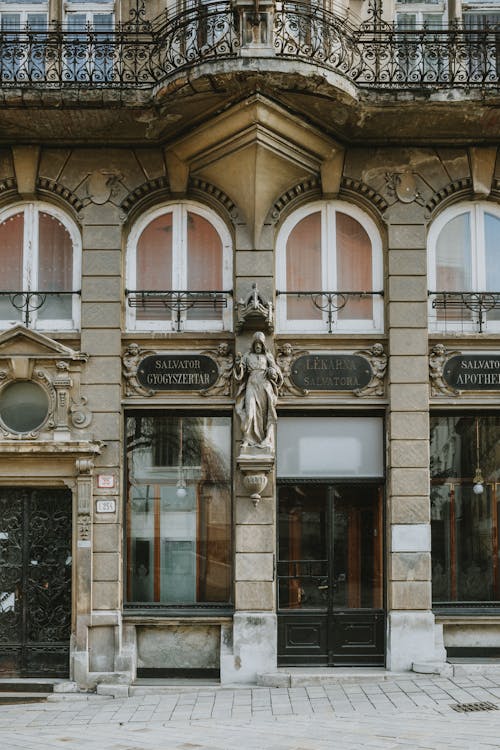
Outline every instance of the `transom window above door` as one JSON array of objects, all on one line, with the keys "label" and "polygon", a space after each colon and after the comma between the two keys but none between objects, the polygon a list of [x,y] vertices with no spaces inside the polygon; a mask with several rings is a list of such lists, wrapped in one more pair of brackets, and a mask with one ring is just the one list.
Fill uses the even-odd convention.
[{"label": "transom window above door", "polygon": [[301,208],[288,217],[281,228],[277,242],[277,320],[279,330],[316,333],[383,331],[382,266],[382,251],[380,237],[374,222],[360,209],[340,202],[322,201]]},{"label": "transom window above door", "polygon": [[494,204],[483,202],[475,203],[469,202],[460,204],[443,212],[430,228],[428,241],[429,253],[429,318],[431,330],[447,330],[469,332],[500,331],[500,251],[498,244],[500,233],[500,208]]},{"label": "transom window above door", "polygon": [[15,206],[0,213],[0,266],[2,270],[0,277],[0,327],[5,328],[20,322],[29,327],[41,330],[73,330],[79,328],[80,316],[81,253],[81,237],[74,222],[53,206],[36,202]]},{"label": "transom window above door", "polygon": [[127,327],[131,330],[230,330],[232,323],[232,241],[226,226],[214,212],[194,203],[176,203],[148,212],[135,225],[130,235],[128,246],[127,287]]}]

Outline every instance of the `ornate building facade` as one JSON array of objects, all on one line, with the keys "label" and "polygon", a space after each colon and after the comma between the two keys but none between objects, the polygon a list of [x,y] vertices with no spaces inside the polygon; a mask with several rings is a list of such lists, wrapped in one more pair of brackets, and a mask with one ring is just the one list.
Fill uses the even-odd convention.
[{"label": "ornate building facade", "polygon": [[107,0],[0,1],[0,675],[58,676],[86,689],[152,676],[217,675],[224,683],[274,682],[278,668],[364,665],[444,672],[447,658],[497,656],[500,648],[499,492],[500,484],[500,284],[499,33],[493,4],[448,2],[406,3],[230,1],[172,3]]}]

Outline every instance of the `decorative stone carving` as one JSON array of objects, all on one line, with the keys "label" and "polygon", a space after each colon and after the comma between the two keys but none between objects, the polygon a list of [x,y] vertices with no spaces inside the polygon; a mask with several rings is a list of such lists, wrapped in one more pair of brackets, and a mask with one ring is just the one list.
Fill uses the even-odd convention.
[{"label": "decorative stone carving", "polygon": [[259,331],[254,334],[249,351],[243,355],[237,354],[234,371],[235,380],[241,382],[236,395],[235,409],[240,418],[243,437],[242,448],[274,449],[274,427],[277,421],[276,406],[279,389],[283,382],[283,375],[273,356],[266,348],[264,333]]},{"label": "decorative stone carving", "polygon": [[429,357],[429,366],[430,388],[432,396],[440,395],[455,396],[459,395],[460,391],[449,386],[444,380],[443,373],[446,360],[453,354],[457,354],[460,352],[448,352],[445,346],[439,343],[434,346],[431,351]]},{"label": "decorative stone carving", "polygon": [[274,464],[275,425],[277,420],[276,407],[278,392],[283,383],[283,375],[273,356],[266,348],[264,332],[258,331],[254,333],[250,349],[243,355],[237,353],[234,370],[234,379],[240,383],[236,396],[235,409],[240,419],[243,439],[237,462],[243,477],[243,483],[255,505],[260,501],[262,492],[267,484],[267,477]]},{"label": "decorative stone carving", "polygon": [[227,396],[231,396],[233,370],[234,364],[234,356],[226,342],[221,342],[218,346],[216,350],[206,350],[201,353],[212,357],[217,363],[219,373],[216,382],[208,388],[201,390],[200,394],[204,396],[208,395],[213,396],[218,395]]},{"label": "decorative stone carving", "polygon": [[72,425],[77,428],[82,429],[86,428],[91,423],[92,417],[91,411],[87,407],[88,398],[81,396],[79,399],[73,399],[70,407],[71,419]]},{"label": "decorative stone carving", "polygon": [[283,382],[279,392],[279,396],[294,395],[304,396],[308,395],[309,391],[299,387],[294,383],[291,377],[292,367],[292,363],[298,356],[307,355],[310,353],[304,350],[296,351],[290,343],[284,343],[279,347],[276,361],[282,372]]},{"label": "decorative stone carving", "polygon": [[387,367],[387,356],[381,343],[376,343],[368,350],[360,350],[355,353],[361,355],[368,359],[372,373],[370,381],[365,387],[355,390],[354,394],[359,397],[370,396],[383,396],[385,393],[385,378]]},{"label": "decorative stone carving", "polygon": [[122,356],[122,370],[124,381],[125,396],[131,396],[138,395],[151,397],[155,392],[153,390],[144,388],[139,382],[137,376],[137,371],[139,363],[145,356],[154,353],[150,351],[142,350],[137,343],[130,343]]},{"label": "decorative stone carving", "polygon": [[271,301],[266,301],[258,291],[257,284],[253,283],[251,292],[246,300],[241,299],[237,304],[237,322],[236,326],[237,332],[241,332],[245,328],[254,328],[258,326],[264,326],[265,330],[269,333],[273,332],[274,324],[273,306]]},{"label": "decorative stone carving", "polygon": [[81,415],[75,419],[73,404],[85,405],[87,400],[80,394],[80,376],[82,365],[87,359],[87,355],[73,350],[46,336],[21,325],[18,325],[0,335],[0,341],[3,345],[2,351],[6,352],[12,347],[13,351],[24,352],[19,354],[0,354],[0,365],[8,365],[0,370],[0,386],[2,390],[17,381],[31,381],[38,384],[45,392],[47,403],[46,415],[40,427],[28,432],[14,433],[5,425],[0,425],[0,435],[8,439],[23,440],[35,440],[48,431],[53,431],[52,438],[60,443],[71,439],[71,426],[85,427],[90,423],[92,415],[89,409],[85,409],[85,418],[81,422]]},{"label": "decorative stone carving", "polygon": [[258,455],[250,453],[246,454],[242,453],[237,459],[238,466],[242,474],[243,485],[249,494],[255,507],[261,499],[261,495],[268,483],[268,476],[274,464],[274,454],[270,452]]},{"label": "decorative stone carving", "polygon": [[91,533],[91,516],[87,514],[78,516],[78,541],[89,541]]},{"label": "decorative stone carving", "polygon": [[92,203],[98,205],[104,204],[117,195],[117,187],[119,183],[123,178],[122,174],[116,170],[103,170],[96,170],[88,175],[85,181],[86,198],[83,200],[84,204]]},{"label": "decorative stone carving", "polygon": [[386,181],[387,191],[392,197],[396,197],[401,203],[408,204],[414,202],[424,205],[424,202],[418,189],[414,171],[407,169],[400,172],[390,173],[386,173],[385,177]]}]

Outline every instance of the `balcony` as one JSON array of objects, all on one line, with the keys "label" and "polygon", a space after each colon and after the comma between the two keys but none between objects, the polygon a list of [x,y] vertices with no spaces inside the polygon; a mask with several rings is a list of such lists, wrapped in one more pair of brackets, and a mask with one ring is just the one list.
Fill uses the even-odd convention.
[{"label": "balcony", "polygon": [[473,292],[461,291],[429,291],[429,318],[430,330],[434,332],[451,333],[497,333],[500,328],[500,292],[484,291]]},{"label": "balcony", "polygon": [[[500,133],[497,107],[500,102],[500,26],[473,30],[456,25],[446,29],[401,30],[382,20],[378,0],[369,0],[368,19],[360,23],[317,5],[287,0],[218,0],[188,3],[181,12],[147,21],[142,0],[138,0],[130,20],[117,26],[112,33],[88,28],[73,32],[55,24],[44,30],[0,31],[0,142],[90,143],[105,140],[115,143],[164,142],[243,98],[260,92],[324,129],[326,122],[333,138],[386,143],[390,131],[393,144],[434,140],[437,127],[444,141],[497,143]],[[32,118],[31,109],[43,110],[43,117]],[[425,116],[420,103],[426,102]]]},{"label": "balcony", "polygon": [[229,0],[193,4],[174,16],[162,15],[152,21],[146,21],[140,2],[130,21],[119,25],[113,33],[92,30],[68,31],[58,25],[42,30],[0,31],[0,78],[3,88],[80,88],[85,87],[126,90],[133,88],[150,90],[166,82],[177,73],[205,63],[247,57],[284,60],[312,65],[334,72],[362,89],[402,90],[419,88],[458,87],[498,88],[499,81],[500,28],[496,26],[479,30],[466,29],[458,25],[445,29],[401,30],[382,21],[378,0],[371,0],[368,20],[358,25],[319,6],[286,0],[255,8],[252,4],[236,5]]}]

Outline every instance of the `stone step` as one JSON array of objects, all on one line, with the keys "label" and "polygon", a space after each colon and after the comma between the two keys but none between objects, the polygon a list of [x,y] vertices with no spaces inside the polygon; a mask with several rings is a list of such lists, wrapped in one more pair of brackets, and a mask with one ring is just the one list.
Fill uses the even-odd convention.
[{"label": "stone step", "polygon": [[390,672],[383,668],[376,667],[370,668],[362,668],[318,667],[314,669],[306,667],[295,667],[293,668],[281,668],[273,672],[261,673],[257,675],[257,685],[265,687],[297,687],[343,683],[378,682],[408,675],[408,673],[400,673]]},{"label": "stone step", "polygon": [[25,691],[23,692],[18,690],[10,691],[2,690],[0,693],[0,705],[22,704],[38,702],[45,702],[52,693],[50,692],[35,691],[31,692]]},{"label": "stone step", "polygon": [[0,697],[4,692],[13,693],[17,692],[28,693],[53,693],[55,680],[50,679],[28,678],[0,678]]}]

